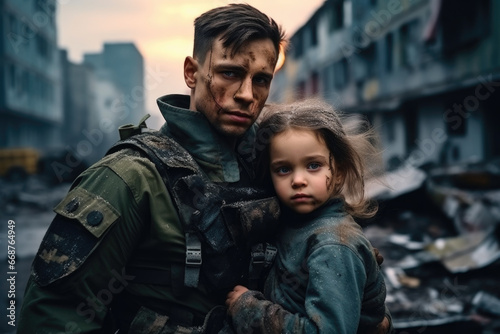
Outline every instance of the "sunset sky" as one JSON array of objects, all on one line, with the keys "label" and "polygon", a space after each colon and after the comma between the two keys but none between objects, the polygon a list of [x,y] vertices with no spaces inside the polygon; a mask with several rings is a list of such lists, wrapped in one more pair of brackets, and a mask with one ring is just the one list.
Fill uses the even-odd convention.
[{"label": "sunset sky", "polygon": [[[84,0],[58,0],[58,8],[59,46],[68,50],[70,60],[77,63],[81,62],[84,52],[100,52],[104,42],[134,42],[145,59],[146,91],[146,107],[148,112],[155,116],[159,115],[155,101],[158,96],[170,93],[189,93],[183,80],[182,69],[184,57],[192,54],[193,20],[202,13],[212,8],[239,1],[205,0],[151,0],[147,1],[129,0]],[[254,6],[272,17],[285,28],[288,36],[292,35],[322,4],[324,0],[250,0],[244,1]]]}]

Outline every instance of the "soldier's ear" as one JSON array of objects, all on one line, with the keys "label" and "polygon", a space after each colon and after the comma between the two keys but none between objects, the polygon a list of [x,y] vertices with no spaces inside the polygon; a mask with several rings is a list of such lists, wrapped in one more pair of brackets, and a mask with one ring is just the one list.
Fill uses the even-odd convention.
[{"label": "soldier's ear", "polygon": [[184,76],[185,82],[188,87],[192,89],[194,89],[196,85],[196,77],[198,70],[198,68],[199,64],[197,60],[190,56],[189,56],[185,58],[184,67]]}]

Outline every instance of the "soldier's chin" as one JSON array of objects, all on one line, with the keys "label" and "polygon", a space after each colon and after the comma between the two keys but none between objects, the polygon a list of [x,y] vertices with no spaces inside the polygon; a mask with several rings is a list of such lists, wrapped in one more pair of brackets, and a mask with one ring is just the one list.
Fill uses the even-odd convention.
[{"label": "soldier's chin", "polygon": [[244,135],[249,128],[250,127],[234,126],[226,126],[228,125],[217,128],[218,132],[222,135],[229,138],[238,138]]}]

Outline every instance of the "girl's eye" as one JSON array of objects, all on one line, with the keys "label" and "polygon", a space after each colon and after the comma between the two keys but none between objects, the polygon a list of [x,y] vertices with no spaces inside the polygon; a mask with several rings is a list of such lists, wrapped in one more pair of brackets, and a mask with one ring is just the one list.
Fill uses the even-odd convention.
[{"label": "girl's eye", "polygon": [[284,175],[290,172],[290,169],[287,167],[280,167],[275,169],[275,172],[280,175]]},{"label": "girl's eye", "polygon": [[317,163],[311,163],[308,165],[308,169],[315,170],[320,168],[321,166],[321,164]]}]

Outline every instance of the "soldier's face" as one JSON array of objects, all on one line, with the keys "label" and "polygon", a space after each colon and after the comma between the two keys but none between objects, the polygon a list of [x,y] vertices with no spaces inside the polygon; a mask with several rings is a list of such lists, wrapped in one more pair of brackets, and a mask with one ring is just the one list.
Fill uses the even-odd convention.
[{"label": "soldier's face", "polygon": [[190,109],[203,113],[209,121],[221,134],[231,137],[241,136],[255,121],[259,115],[267,99],[278,55],[277,55],[271,39],[259,39],[247,43],[232,57],[231,50],[223,47],[220,40],[215,41],[212,48],[208,53],[203,63],[198,63],[196,59],[192,59],[196,67],[193,76],[192,88]]}]

